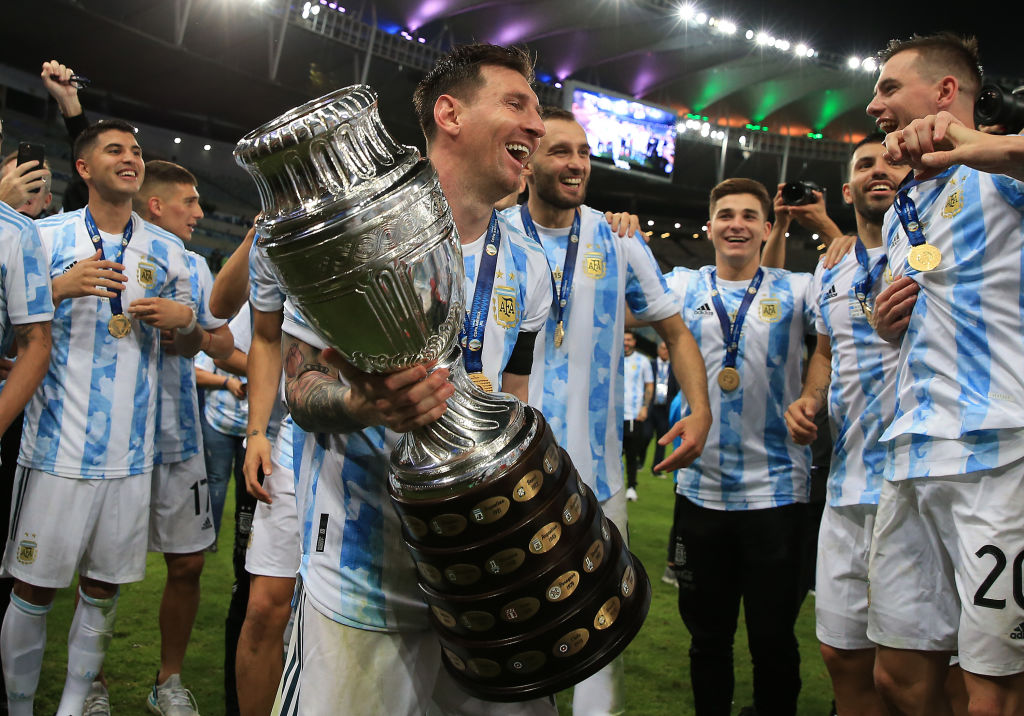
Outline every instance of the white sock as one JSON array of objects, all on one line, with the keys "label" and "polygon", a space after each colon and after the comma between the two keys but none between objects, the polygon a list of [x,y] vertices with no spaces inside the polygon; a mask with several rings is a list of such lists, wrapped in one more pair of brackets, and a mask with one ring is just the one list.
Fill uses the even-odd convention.
[{"label": "white sock", "polygon": [[34,697],[39,681],[46,641],[46,615],[51,607],[33,605],[12,594],[0,634],[0,653],[2,657],[4,678],[6,682],[8,709],[11,716],[32,716]]},{"label": "white sock", "polygon": [[68,636],[68,657],[67,676],[57,716],[81,716],[84,706],[84,702],[93,681],[100,673],[106,652],[113,635],[117,595],[107,599],[90,598],[80,591],[80,598]]}]

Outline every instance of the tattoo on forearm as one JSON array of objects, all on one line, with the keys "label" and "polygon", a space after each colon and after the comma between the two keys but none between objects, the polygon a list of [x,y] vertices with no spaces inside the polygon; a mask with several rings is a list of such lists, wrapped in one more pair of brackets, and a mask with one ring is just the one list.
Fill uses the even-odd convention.
[{"label": "tattoo on forearm", "polygon": [[333,375],[333,370],[319,361],[319,351],[304,342],[294,339],[284,348],[287,399],[293,419],[304,429],[316,432],[353,432],[365,427],[349,416],[345,408],[345,394],[350,390]]},{"label": "tattoo on forearm", "polygon": [[828,401],[829,385],[820,385],[815,387],[815,392],[816,392],[820,402],[823,405],[827,405]]}]

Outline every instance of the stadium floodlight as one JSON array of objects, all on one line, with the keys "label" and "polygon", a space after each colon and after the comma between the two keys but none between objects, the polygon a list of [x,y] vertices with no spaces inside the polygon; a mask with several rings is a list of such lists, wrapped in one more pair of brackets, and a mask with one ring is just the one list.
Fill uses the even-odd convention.
[{"label": "stadium floodlight", "polygon": [[212,148],[213,147],[209,144],[204,144],[204,145],[203,149],[206,151],[210,151]]},{"label": "stadium floodlight", "polygon": [[724,34],[731,35],[735,34],[737,30],[737,26],[733,22],[726,20],[721,20],[719,24],[719,30]]},{"label": "stadium floodlight", "polygon": [[180,137],[174,137],[173,142],[176,144],[180,144],[182,140],[181,139]]},{"label": "stadium floodlight", "polygon": [[689,21],[693,19],[696,13],[694,5],[689,3],[685,3],[678,8],[678,16],[685,21]]},{"label": "stadium floodlight", "polygon": [[752,40],[754,38],[755,34],[753,30],[748,29],[745,34],[745,38],[748,40]]},{"label": "stadium floodlight", "polygon": [[848,57],[847,65],[849,69],[857,69],[860,67],[861,61],[858,57],[854,56]]},{"label": "stadium floodlight", "polygon": [[769,45],[773,43],[774,39],[766,32],[762,31],[757,34],[756,41],[758,45]]}]

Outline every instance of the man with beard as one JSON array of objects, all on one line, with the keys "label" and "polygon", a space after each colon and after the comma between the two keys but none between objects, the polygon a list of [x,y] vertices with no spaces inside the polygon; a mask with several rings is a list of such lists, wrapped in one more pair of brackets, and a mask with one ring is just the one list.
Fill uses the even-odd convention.
[{"label": "man with beard", "polygon": [[876,299],[877,333],[898,346],[894,419],[880,439],[889,445],[870,558],[871,601],[867,634],[877,645],[875,682],[889,709],[902,713],[949,713],[942,687],[951,651],[957,651],[973,713],[1020,713],[1024,706],[1024,524],[1020,508],[1024,485],[1024,378],[1019,362],[1024,324],[1020,303],[1024,278],[1024,137],[988,135],[974,129],[973,110],[981,79],[976,40],[945,33],[889,44],[867,112],[887,134],[884,145],[891,160],[909,165],[916,175],[901,186],[882,226],[889,266],[897,280]]},{"label": "man with beard", "polygon": [[[881,134],[863,139],[854,149],[842,197],[856,209],[857,238],[851,250],[833,268],[817,267],[811,293],[821,307],[816,320],[817,346],[810,360],[801,397],[790,405],[785,416],[792,438],[799,444],[810,444],[818,434],[814,416],[827,403],[834,436],[834,448],[828,480],[828,501],[820,526],[817,555],[815,612],[821,651],[833,683],[838,714],[882,714],[882,705],[873,683],[874,645],[867,636],[868,604],[868,556],[887,450],[878,438],[893,416],[895,366],[899,350],[879,337],[873,329],[873,297],[892,281],[882,242],[882,221],[905,171],[885,160]],[[785,233],[792,215],[802,224],[804,207],[791,207],[778,213],[776,230]],[[827,223],[822,202],[810,205],[818,216],[806,221],[814,227]]]},{"label": "man with beard", "polygon": [[[661,441],[667,443],[678,436],[683,444],[655,469],[674,470],[693,461],[700,454],[711,423],[704,366],[697,345],[682,321],[678,306],[644,240],[635,234],[621,239],[613,234],[602,213],[583,204],[590,173],[590,149],[585,132],[569,111],[546,107],[542,111],[546,133],[527,165],[528,203],[503,214],[545,248],[557,297],[536,346],[534,367],[530,380],[530,402],[543,413],[560,445],[566,449],[584,482],[594,491],[608,517],[627,539],[627,512],[621,457],[623,438],[623,336],[627,306],[641,321],[650,322],[668,346],[675,374],[692,409]],[[573,712],[591,714],[622,712],[622,657],[575,688]]]}]

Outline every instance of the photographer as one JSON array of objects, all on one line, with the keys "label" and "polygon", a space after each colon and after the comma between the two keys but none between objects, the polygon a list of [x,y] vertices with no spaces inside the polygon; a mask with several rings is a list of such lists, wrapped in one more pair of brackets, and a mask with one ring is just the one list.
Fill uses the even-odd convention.
[{"label": "photographer", "polygon": [[[826,213],[824,194],[817,185],[806,183],[779,183],[773,202],[773,209],[776,219],[762,253],[761,265],[766,267],[783,268],[785,263],[785,239],[794,218],[801,226],[817,234],[826,246],[831,246],[833,240],[844,234]],[[801,194],[801,203],[788,203],[795,198],[791,194]],[[849,248],[850,243],[844,243],[845,249]],[[792,191],[795,187],[803,191]]]}]

